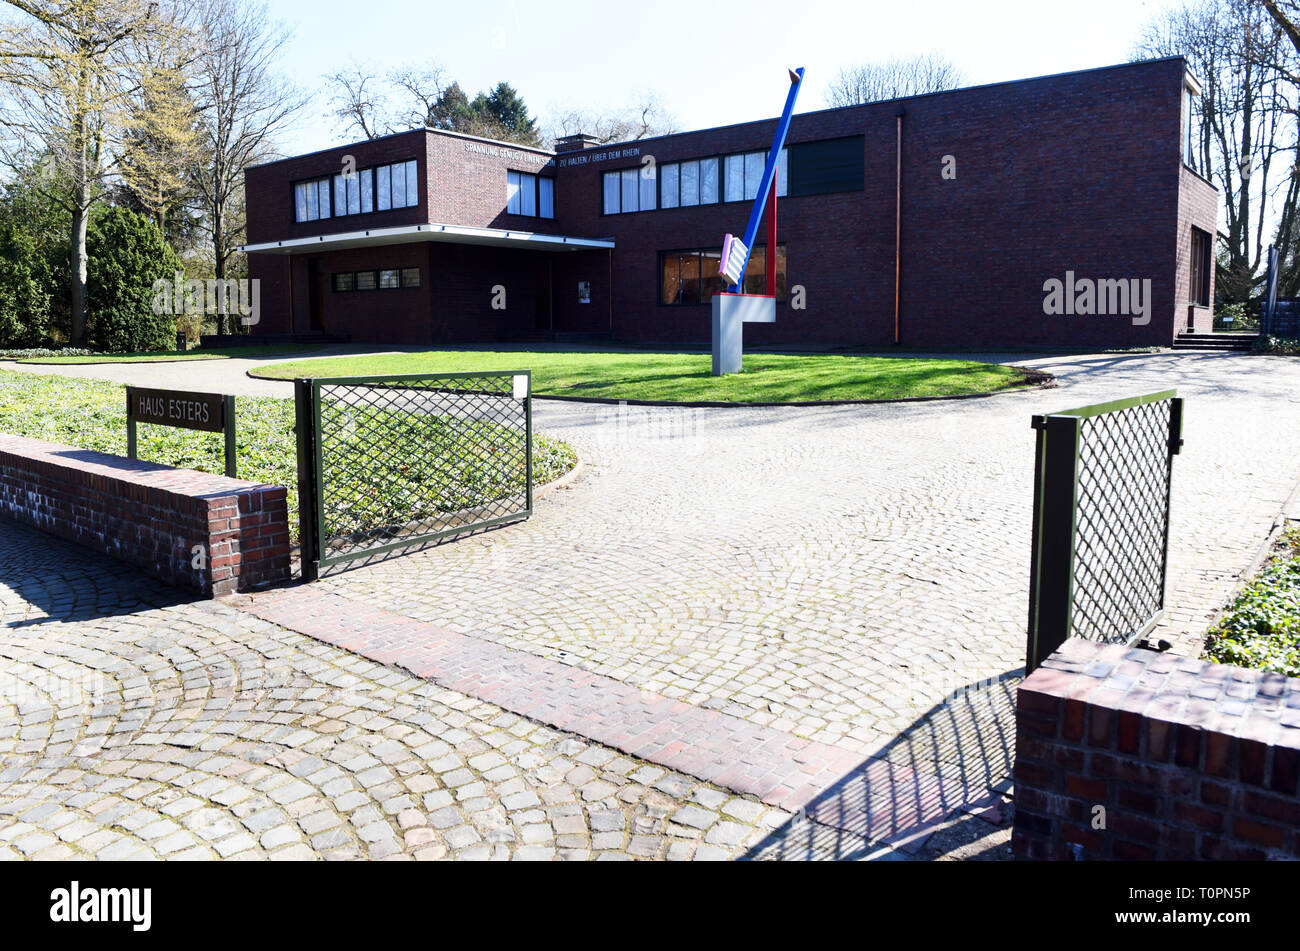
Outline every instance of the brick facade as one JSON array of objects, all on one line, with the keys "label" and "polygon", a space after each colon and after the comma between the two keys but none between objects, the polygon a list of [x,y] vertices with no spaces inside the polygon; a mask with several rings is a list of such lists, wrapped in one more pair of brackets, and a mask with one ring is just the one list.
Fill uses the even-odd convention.
[{"label": "brick facade", "polygon": [[[1032,859],[1187,860],[1300,859],[1300,679],[1073,638],[1024,681],[1018,692],[1013,846],[1018,857]],[[1100,814],[1105,828],[1094,827]]]},{"label": "brick facade", "polygon": [[[187,470],[182,470],[0,433],[0,514],[123,561],[171,584],[214,597],[266,587],[290,579],[290,551],[286,489]],[[202,545],[206,554],[196,569],[194,547]]]},{"label": "brick facade", "polygon": [[[1170,344],[1187,327],[1191,228],[1216,233],[1218,192],[1181,162],[1186,63],[1176,58],[801,114],[792,121],[788,145],[862,135],[864,175],[861,189],[781,199],[778,238],[788,252],[787,283],[805,288],[806,310],[779,304],[776,324],[746,327],[747,346],[782,348],[880,347],[894,343],[896,179],[901,156],[900,343],[925,347],[1128,347]],[[615,251],[564,252],[468,246],[429,241],[357,251],[333,251],[249,254],[251,276],[264,279],[262,333],[323,329],[367,342],[430,343],[521,338],[537,331],[607,332],[619,340],[643,343],[706,343],[710,335],[710,305],[660,303],[660,253],[720,247],[724,232],[744,232],[749,201],[603,215],[602,173],[634,167],[768,149],[776,123],[772,119],[607,146],[569,142],[561,155],[425,129],[252,168],[247,174],[249,244],[402,225],[448,224],[615,240]],[[359,167],[417,158],[422,188],[419,208],[297,224],[292,221],[292,183],[338,172],[349,155]],[[1070,272],[1085,279],[1151,281],[1150,322],[1139,326],[1128,316],[1050,316],[1044,313],[1044,283]],[[425,271],[419,293],[336,295],[326,288],[313,325],[308,310],[308,256],[323,273],[405,259],[415,253]],[[508,169],[555,177],[556,219],[527,218],[504,211]],[[487,305],[495,286],[507,287],[509,308],[496,312]],[[1195,308],[1189,317],[1196,330],[1209,329],[1209,308]],[[578,282],[590,282],[592,302],[578,302]],[[945,165],[955,163],[956,178],[943,177]]]}]

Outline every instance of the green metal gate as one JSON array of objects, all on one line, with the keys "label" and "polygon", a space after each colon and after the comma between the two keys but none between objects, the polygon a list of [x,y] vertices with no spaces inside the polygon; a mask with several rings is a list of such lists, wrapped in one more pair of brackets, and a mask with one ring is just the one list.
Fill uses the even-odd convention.
[{"label": "green metal gate", "polygon": [[313,581],[321,568],[386,553],[452,535],[527,518],[533,511],[531,378],[529,371],[513,371],[295,380],[302,578]]},{"label": "green metal gate", "polygon": [[1182,445],[1183,402],[1173,390],[1032,418],[1037,438],[1027,657],[1027,671],[1031,672],[1071,635],[1109,643],[1134,643],[1146,636],[1163,615],[1167,572],[1172,464]]}]

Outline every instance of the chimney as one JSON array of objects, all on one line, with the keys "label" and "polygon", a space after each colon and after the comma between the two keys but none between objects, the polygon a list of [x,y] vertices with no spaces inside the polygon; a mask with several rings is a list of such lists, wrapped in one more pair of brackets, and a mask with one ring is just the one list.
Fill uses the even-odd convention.
[{"label": "chimney", "polygon": [[554,151],[559,154],[574,152],[597,147],[601,144],[595,137],[584,133],[568,135],[557,138]]}]

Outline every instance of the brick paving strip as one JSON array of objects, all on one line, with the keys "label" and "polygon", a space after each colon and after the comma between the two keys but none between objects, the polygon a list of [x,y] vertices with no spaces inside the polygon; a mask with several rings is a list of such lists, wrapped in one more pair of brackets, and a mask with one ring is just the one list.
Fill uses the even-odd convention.
[{"label": "brick paving strip", "polygon": [[771,805],[796,812],[852,772],[862,758],[857,754],[682,702],[559,662],[471,637],[306,586],[234,599],[233,604],[265,620],[378,662],[403,668],[414,675],[564,731],[574,733],[648,761],[756,797]]},{"label": "brick paving strip", "polygon": [[381,663],[396,666],[444,687],[491,703],[513,713],[583,737],[647,761],[758,798],[764,802],[872,840],[897,843],[906,852],[923,845],[926,831],[956,810],[986,807],[994,803],[985,783],[974,783],[940,763],[925,763],[909,748],[905,763],[886,751],[879,757],[868,757],[673,699],[546,658],[450,631],[307,585],[229,599],[233,605],[264,620]]}]

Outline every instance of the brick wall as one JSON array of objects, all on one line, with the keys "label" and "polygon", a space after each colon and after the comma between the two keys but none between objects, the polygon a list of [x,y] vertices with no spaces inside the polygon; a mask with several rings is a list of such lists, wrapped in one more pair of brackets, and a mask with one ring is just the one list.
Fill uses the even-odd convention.
[{"label": "brick wall", "polygon": [[[1300,800],[1296,799],[1300,763],[1300,680],[1164,654],[1072,639],[1023,682],[1018,694],[1013,848],[1019,858],[1040,859],[1185,860],[1251,860],[1300,857]],[[1094,828],[1099,806],[1105,828]]]},{"label": "brick wall", "polygon": [[[166,582],[216,597],[287,581],[291,575],[286,489],[128,459],[0,433],[0,514],[121,560]],[[207,555],[196,569],[194,547],[202,544]]]}]

